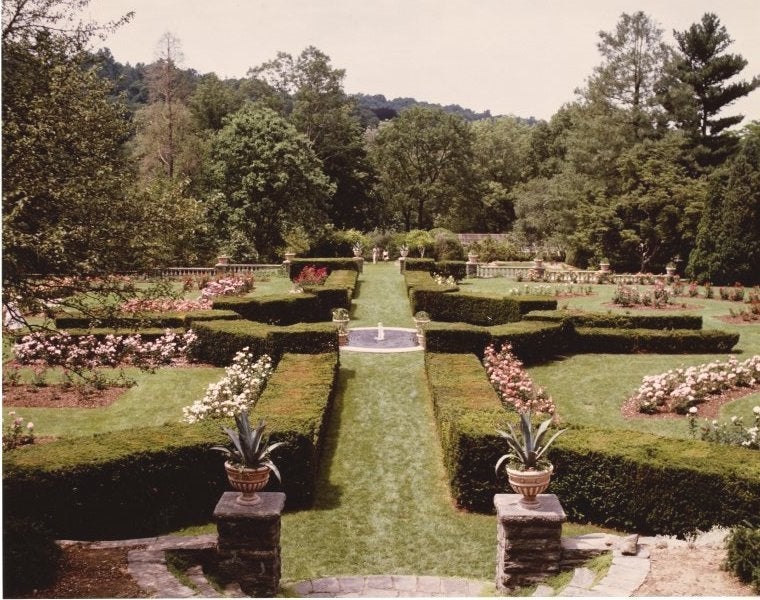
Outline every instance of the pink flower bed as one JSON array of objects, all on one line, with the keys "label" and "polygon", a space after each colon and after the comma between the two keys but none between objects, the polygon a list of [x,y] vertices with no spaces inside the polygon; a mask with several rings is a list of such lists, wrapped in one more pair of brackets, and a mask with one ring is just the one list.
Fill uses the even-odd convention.
[{"label": "pink flower bed", "polygon": [[523,367],[523,363],[512,353],[512,346],[508,343],[504,343],[498,353],[492,344],[485,349],[483,363],[489,378],[503,404],[512,407],[519,412],[526,412],[554,414],[556,408],[554,402],[542,387],[537,387]]}]

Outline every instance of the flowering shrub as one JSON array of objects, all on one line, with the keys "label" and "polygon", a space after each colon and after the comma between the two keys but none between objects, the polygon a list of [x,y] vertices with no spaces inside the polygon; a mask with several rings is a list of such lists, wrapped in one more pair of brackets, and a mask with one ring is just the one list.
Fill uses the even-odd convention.
[{"label": "flowering shrub", "polygon": [[685,413],[689,407],[704,401],[709,395],[719,394],[727,390],[739,387],[754,387],[760,385],[760,355],[756,355],[740,363],[732,356],[726,362],[718,361],[692,367],[670,370],[662,374],[644,377],[641,385],[632,398],[638,403],[640,412],[651,414],[661,412],[674,412]]},{"label": "flowering shrub", "polygon": [[322,285],[329,274],[326,267],[318,268],[314,266],[305,266],[294,280],[294,282],[297,286],[310,285]]},{"label": "flowering shrub", "polygon": [[640,296],[638,291],[636,288],[629,285],[619,284],[616,289],[612,299],[612,303],[625,307],[629,307],[640,303]]},{"label": "flowering shrub", "polygon": [[216,296],[227,296],[244,294],[252,290],[254,286],[254,282],[253,277],[242,278],[234,277],[229,277],[207,282],[201,290],[201,300],[205,300],[209,301]]},{"label": "flowering shrub", "polygon": [[445,277],[440,274],[435,273],[431,275],[437,284],[437,285],[442,286],[447,285],[452,286],[456,285],[456,281],[453,276]]},{"label": "flowering shrub", "polygon": [[132,313],[149,312],[153,313],[170,312],[188,312],[200,310],[207,310],[212,308],[212,303],[210,298],[203,298],[199,300],[191,300],[164,298],[152,299],[139,299],[135,298],[122,303],[120,307],[121,311],[128,313]]},{"label": "flowering shrub", "polygon": [[698,432],[700,440],[729,445],[736,445],[751,449],[760,450],[760,406],[753,407],[754,423],[752,427],[745,427],[742,417],[732,416],[729,423],[706,419],[701,427],[697,427],[697,406],[689,408],[689,429],[692,437],[696,438]]},{"label": "flowering shrub", "polygon": [[32,444],[34,441],[34,424],[30,421],[24,424],[24,419],[16,415],[15,411],[10,411],[7,416],[12,420],[4,427],[2,441],[2,445],[3,451],[11,450],[25,444]]},{"label": "flowering shrub", "polygon": [[543,388],[537,387],[523,367],[523,363],[513,354],[511,344],[503,343],[498,353],[492,343],[485,349],[483,363],[489,378],[503,404],[520,412],[526,412],[554,414],[556,408],[554,403]]},{"label": "flowering shrub", "polygon": [[191,329],[180,335],[167,329],[164,335],[154,341],[143,341],[139,334],[124,336],[107,335],[102,342],[93,335],[74,337],[66,332],[50,335],[35,333],[23,337],[13,348],[16,359],[21,364],[42,364],[47,367],[59,366],[69,371],[80,373],[102,367],[114,367],[127,364],[145,369],[153,369],[160,365],[167,365],[178,359],[186,357],[188,350],[198,337]]},{"label": "flowering shrub", "polygon": [[731,301],[740,302],[744,301],[745,297],[745,289],[740,283],[736,283],[733,287],[727,288],[719,287],[719,295],[722,300],[727,300]]},{"label": "flowering shrub", "polygon": [[662,281],[656,280],[651,291],[640,291],[631,285],[623,284],[618,285],[612,299],[612,303],[625,307],[629,307],[639,305],[655,308],[663,308],[669,304],[672,291],[668,289]]},{"label": "flowering shrub", "polygon": [[190,406],[183,408],[184,420],[189,423],[194,423],[206,418],[231,417],[245,409],[249,410],[254,407],[260,396],[273,369],[271,358],[267,355],[262,355],[258,360],[254,361],[254,357],[247,347],[236,354],[231,365],[225,368],[225,376],[217,382],[209,385],[203,398],[195,402]]}]

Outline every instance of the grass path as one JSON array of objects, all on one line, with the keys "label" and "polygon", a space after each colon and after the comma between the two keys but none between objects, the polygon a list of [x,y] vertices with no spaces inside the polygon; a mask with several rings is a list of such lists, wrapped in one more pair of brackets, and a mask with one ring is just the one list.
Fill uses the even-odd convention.
[{"label": "grass path", "polygon": [[[423,353],[373,354],[343,352],[341,356],[340,387],[329,430],[323,466],[317,485],[316,505],[312,510],[286,514],[283,521],[283,579],[292,581],[332,575],[387,574],[433,574],[490,579],[494,570],[495,524],[492,516],[466,514],[455,510],[449,496],[431,406],[424,380]],[[381,321],[386,326],[411,326],[411,312],[396,264],[367,265],[355,300],[352,326],[369,326]]]}]

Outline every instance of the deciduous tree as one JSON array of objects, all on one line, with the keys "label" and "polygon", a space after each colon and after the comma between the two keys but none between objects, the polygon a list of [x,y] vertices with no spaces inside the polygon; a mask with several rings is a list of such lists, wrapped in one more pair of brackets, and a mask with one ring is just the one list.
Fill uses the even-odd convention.
[{"label": "deciduous tree", "polygon": [[401,113],[398,118],[380,127],[371,149],[371,156],[379,177],[378,190],[397,223],[406,231],[413,229],[430,229],[435,226],[441,226],[474,201],[475,179],[473,152],[473,135],[467,121],[438,109],[411,108]]},{"label": "deciduous tree", "polygon": [[214,231],[221,248],[238,260],[243,261],[264,258],[274,259],[284,242],[282,236],[296,225],[301,225],[309,235],[326,222],[325,208],[334,188],[322,171],[322,166],[309,141],[281,116],[267,108],[247,105],[231,117],[215,137],[212,152],[212,174],[216,195],[210,207]]}]

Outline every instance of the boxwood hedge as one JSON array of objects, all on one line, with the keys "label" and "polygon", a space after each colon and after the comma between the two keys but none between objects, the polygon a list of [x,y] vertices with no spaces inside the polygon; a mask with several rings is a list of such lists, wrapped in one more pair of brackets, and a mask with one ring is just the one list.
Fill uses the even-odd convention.
[{"label": "boxwood hedge", "polygon": [[[556,470],[548,493],[558,493],[569,518],[649,534],[668,534],[684,536],[716,526],[728,526],[745,521],[757,525],[760,521],[760,465],[753,450],[698,441],[672,439],[626,430],[603,430],[587,427],[573,427],[558,439],[549,454]],[[426,354],[426,370],[453,495],[461,507],[481,512],[492,512],[494,493],[510,492],[504,474],[497,477],[494,471],[495,461],[508,450],[494,429],[505,421],[516,420],[516,415],[502,410],[477,357],[459,354]]]},{"label": "boxwood hedge", "polygon": [[447,277],[452,276],[455,280],[460,281],[466,277],[466,262],[462,261],[438,261],[428,258],[407,258],[405,261],[405,271],[435,273]]},{"label": "boxwood hedge", "polygon": [[290,272],[290,276],[291,280],[295,279],[305,267],[310,266],[317,268],[326,268],[329,274],[336,270],[349,270],[358,271],[359,267],[358,262],[352,258],[295,258],[291,261]]},{"label": "boxwood hedge", "polygon": [[[4,518],[29,519],[47,527],[56,538],[93,539],[112,539],[155,535],[189,525],[208,522],[219,496],[228,488],[221,455],[211,450],[211,446],[228,443],[217,420],[190,425],[179,423],[107,433],[27,446],[3,454],[3,484]],[[273,457],[282,472],[288,508],[308,507],[313,499],[316,469],[334,394],[338,360],[336,352],[317,355],[285,355],[277,366],[251,418],[265,416],[271,441],[287,441],[286,445],[277,449]],[[270,485],[274,490],[279,485],[273,477]]]},{"label": "boxwood hedge", "polygon": [[222,320],[234,320],[240,318],[240,314],[231,310],[216,310],[212,309],[187,312],[176,312],[146,313],[142,315],[126,315],[104,319],[97,319],[84,315],[68,315],[60,314],[55,317],[55,327],[60,330],[97,328],[102,329],[112,328],[120,330],[154,328],[187,328],[192,326],[192,322],[197,321]]},{"label": "boxwood hedge", "polygon": [[576,327],[588,327],[634,329],[686,329],[701,330],[703,325],[702,317],[698,315],[670,314],[661,315],[657,314],[618,314],[594,312],[587,312],[560,310],[535,310],[523,316],[524,320],[556,321],[555,322],[567,320]]},{"label": "boxwood hedge", "polygon": [[309,324],[303,323],[282,327],[273,326],[246,320],[237,321],[213,321],[196,324],[195,330],[198,339],[191,349],[193,359],[219,366],[230,365],[235,354],[243,348],[248,347],[256,354],[268,354],[276,360],[286,352],[294,353],[315,354],[336,351],[338,346],[337,333],[332,323],[317,323]]},{"label": "boxwood hedge", "polygon": [[569,339],[567,325],[562,323],[520,322],[490,327],[483,327],[462,323],[446,323],[432,322],[425,328],[426,348],[429,352],[456,353],[472,353],[482,358],[484,348],[492,343],[498,346],[506,342],[510,342],[516,355],[525,363],[534,363],[548,360],[566,351]]},{"label": "boxwood hedge", "polygon": [[688,330],[684,329],[672,330],[595,328],[577,327],[573,339],[571,349],[577,353],[637,353],[642,352],[668,354],[687,353],[728,353],[738,342],[740,334],[711,330]]},{"label": "boxwood hedge", "polygon": [[454,322],[463,321],[476,325],[495,325],[513,322],[520,320],[519,305],[514,299],[496,295],[458,293],[442,293],[437,290],[432,290],[424,288],[416,288],[411,295],[413,312],[425,311],[436,321]]}]

